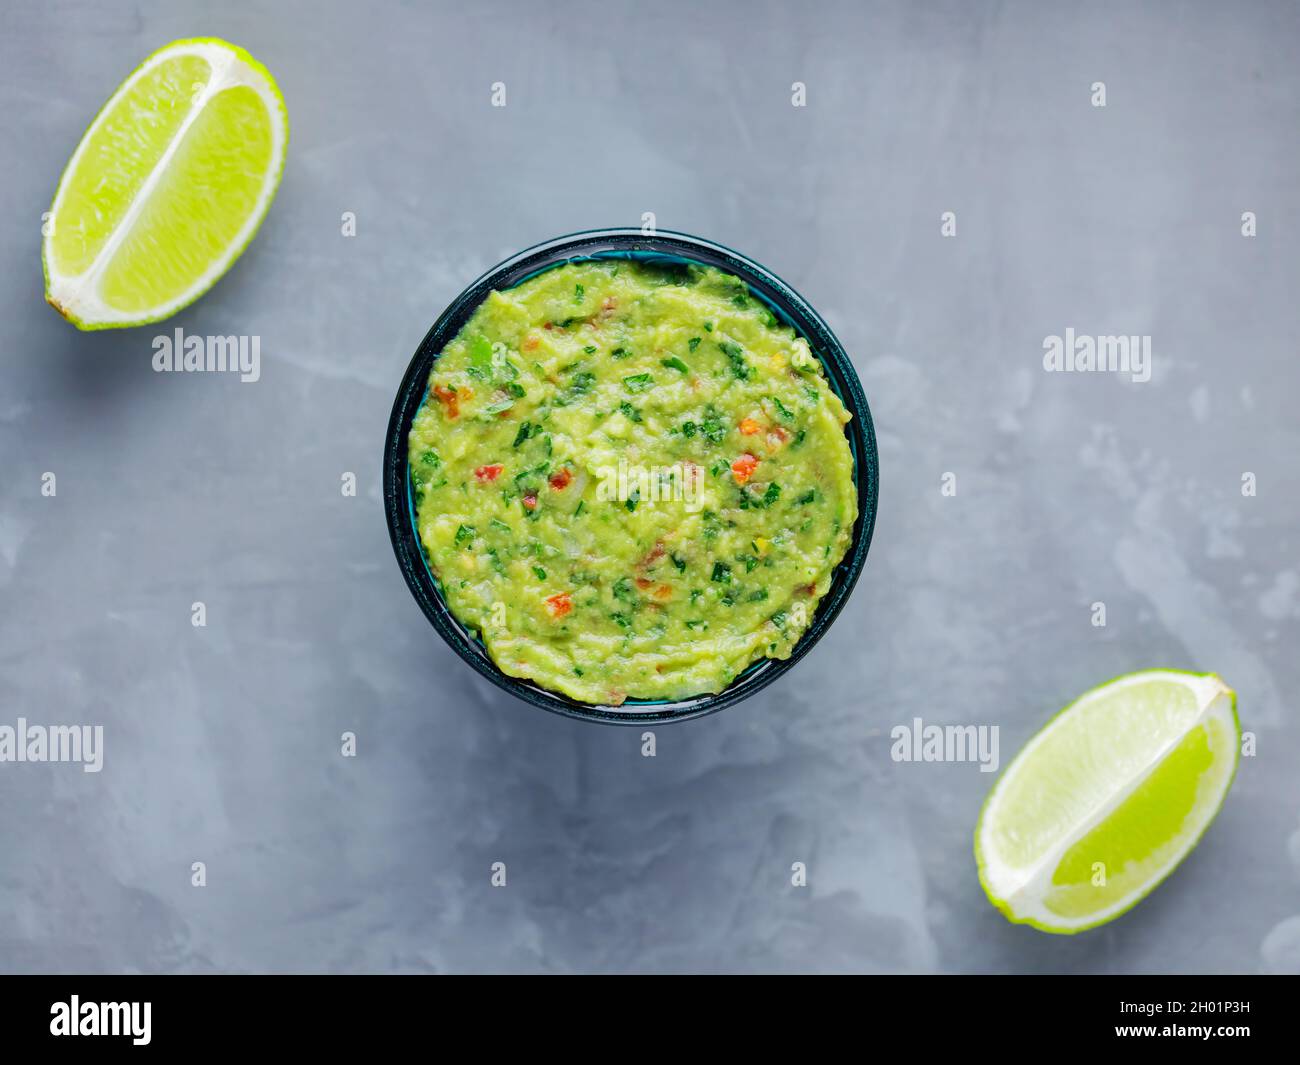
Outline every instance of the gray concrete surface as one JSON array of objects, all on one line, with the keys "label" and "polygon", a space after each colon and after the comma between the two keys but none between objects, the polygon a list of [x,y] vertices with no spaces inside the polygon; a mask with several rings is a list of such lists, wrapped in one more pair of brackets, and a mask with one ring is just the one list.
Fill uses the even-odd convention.
[{"label": "gray concrete surface", "polygon": [[[798,3],[314,4],[17,2],[0,13],[0,361],[0,720],[103,725],[104,768],[0,763],[0,969],[8,971],[1294,971],[1300,968],[1300,743],[1293,696],[1300,679],[1298,180],[1300,176],[1300,10],[1293,4]],[[877,418],[884,490],[869,565],[844,616],[796,671],[741,708],[658,734],[658,757],[642,758],[638,732],[579,724],[534,711],[475,678],[426,625],[393,563],[378,496],[382,438],[393,394],[410,355],[435,315],[479,272],[519,248],[570,230],[638,222],[649,210],[661,225],[719,239],[773,267],[822,310],[853,355]],[[971,829],[992,777],[971,764],[894,763],[889,729],[912,720],[999,725],[1003,760],[1073,695],[1113,675],[1155,665],[1218,670],[1239,690],[1243,723],[1258,737],[1220,817],[1187,863],[1149,900],[1110,927],[1067,940],[1008,925],[982,898],[971,854]],[[293,120],[290,158],[278,198],[258,239],[215,290],[163,327],[81,335],[41,303],[40,225],[61,169],[98,106],[141,57],[172,38],[216,34],[247,47],[277,75]],[[152,372],[152,338],[179,325],[189,333],[261,336],[261,381]],[[1043,371],[1043,340],[1065,332],[1152,336],[1152,380]],[[790,886],[792,862],[807,862],[808,887]],[[357,733],[357,758],[339,756],[345,730]],[[807,83],[807,107],[791,106],[792,82]],[[506,83],[507,107],[490,106],[494,81]],[[942,212],[956,212],[957,235],[941,236]],[[191,625],[192,602],[206,603],[207,627]]]}]

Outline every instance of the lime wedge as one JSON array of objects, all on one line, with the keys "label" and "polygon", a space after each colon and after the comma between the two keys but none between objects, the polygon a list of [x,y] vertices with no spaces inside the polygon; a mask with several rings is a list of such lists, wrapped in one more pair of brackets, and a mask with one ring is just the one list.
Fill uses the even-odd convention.
[{"label": "lime wedge", "polygon": [[1071,933],[1104,923],[1125,912],[1157,886],[1193,848],[1222,805],[1238,764],[1240,733],[1235,694],[1215,675],[1159,670],[1126,675],[1086,693],[1055,716],[1018,754],[989,793],[975,831],[975,853],[982,885],[991,902],[1013,923],[1027,923],[1046,932]]},{"label": "lime wedge", "polygon": [[255,234],[272,201],[282,172],[288,137],[287,111],[271,74],[242,49],[215,38],[178,40],[151,54],[112,95],[83,136],[58,184],[43,245],[47,301],[80,329],[133,326],[163,319],[199,297],[223,275]]}]

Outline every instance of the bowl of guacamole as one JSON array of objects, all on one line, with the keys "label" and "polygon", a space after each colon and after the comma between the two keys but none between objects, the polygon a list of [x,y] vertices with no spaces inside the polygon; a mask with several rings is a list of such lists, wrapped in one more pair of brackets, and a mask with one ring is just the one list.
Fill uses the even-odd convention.
[{"label": "bowl of guacamole", "polygon": [[392,409],[384,456],[384,504],[394,550],[409,587],[434,628],[472,668],[532,705],[587,720],[633,724],[685,719],[720,710],[760,690],[804,656],[841,610],[863,566],[874,526],[878,479],[876,446],[869,408],[851,362],[822,318],[785,281],[733,250],[686,234],[615,229],[566,236],[521,252],[479,278],[439,317],[412,358]]}]

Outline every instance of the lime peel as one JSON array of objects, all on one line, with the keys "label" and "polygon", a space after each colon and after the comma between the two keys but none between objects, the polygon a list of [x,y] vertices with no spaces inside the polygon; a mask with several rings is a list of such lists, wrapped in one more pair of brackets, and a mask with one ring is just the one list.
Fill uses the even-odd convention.
[{"label": "lime peel", "polygon": [[103,329],[142,324],[166,318],[202,295],[226,272],[254,236],[279,186],[288,140],[288,118],[283,99],[269,71],[244,50],[214,37],[174,41],[148,56],[116,90],[85,132],[60,180],[51,209],[42,251],[47,301],[80,329]]},{"label": "lime peel", "polygon": [[1222,805],[1238,765],[1241,738],[1235,695],[1216,675],[1154,670],[1122,676],[1085,694],[1056,715],[1018,754],[989,793],[975,831],[975,852],[981,883],[991,902],[1010,920],[1053,933],[1071,933],[1100,925],[1122,914],[1151,892],[1191,851]]}]

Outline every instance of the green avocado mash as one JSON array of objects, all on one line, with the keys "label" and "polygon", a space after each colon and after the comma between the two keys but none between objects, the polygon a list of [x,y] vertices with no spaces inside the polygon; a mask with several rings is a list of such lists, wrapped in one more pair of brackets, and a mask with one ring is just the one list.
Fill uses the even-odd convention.
[{"label": "green avocado mash", "polygon": [[501,671],[587,703],[618,705],[626,699],[673,699],[722,690],[759,657],[786,658],[806,628],[850,542],[857,511],[851,452],[843,428],[850,416],[828,385],[805,340],[779,321],[740,279],[711,268],[609,261],[557,266],[509,290],[491,293],[436,361],[409,439],[409,467],[420,539],[450,611],[480,637]]}]

